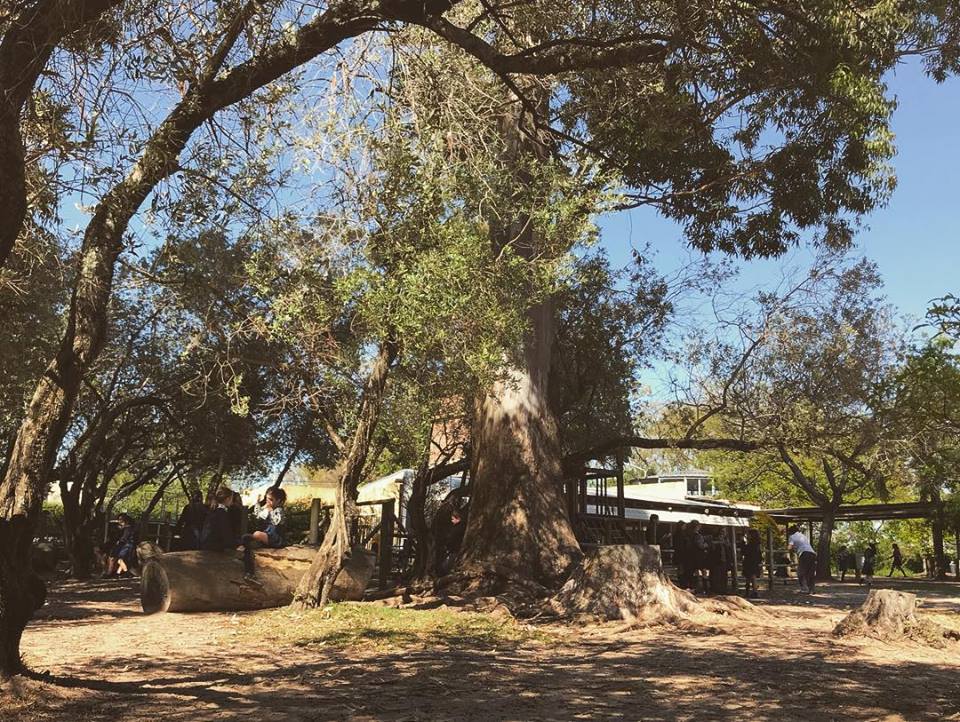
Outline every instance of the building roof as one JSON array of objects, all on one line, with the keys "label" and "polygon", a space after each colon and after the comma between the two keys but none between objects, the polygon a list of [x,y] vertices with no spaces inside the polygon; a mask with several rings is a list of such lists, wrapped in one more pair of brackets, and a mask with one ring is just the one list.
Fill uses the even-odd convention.
[{"label": "building roof", "polygon": [[659,473],[659,478],[672,478],[695,477],[710,477],[711,473],[708,471],[700,469],[686,469],[684,470],[660,474]]}]

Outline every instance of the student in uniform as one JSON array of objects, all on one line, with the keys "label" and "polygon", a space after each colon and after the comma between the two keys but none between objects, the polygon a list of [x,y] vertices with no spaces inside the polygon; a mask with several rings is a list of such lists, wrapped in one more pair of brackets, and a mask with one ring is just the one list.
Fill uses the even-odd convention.
[{"label": "student in uniform", "polygon": [[199,543],[204,521],[210,509],[203,503],[200,491],[193,491],[190,501],[184,508],[177,522],[174,532],[179,538],[176,549],[182,551],[199,549]]},{"label": "student in uniform", "polygon": [[121,513],[118,518],[121,525],[121,533],[109,556],[107,571],[103,574],[104,578],[115,576],[130,576],[130,568],[136,565],[137,559],[136,549],[137,545],[137,532],[135,523],[132,517],[125,513]]},{"label": "student in uniform", "polygon": [[903,565],[903,558],[902,553],[897,543],[893,543],[892,548],[892,556],[890,572],[889,572],[888,577],[892,577],[895,570],[899,570],[905,578],[907,575]]},{"label": "student in uniform", "polygon": [[266,493],[264,499],[259,503],[255,512],[255,517],[262,528],[250,534],[243,535],[241,542],[244,553],[244,564],[245,576],[254,577],[255,571],[253,549],[260,547],[279,548],[285,546],[284,532],[286,516],[285,511],[286,492],[279,488],[270,488]]},{"label": "student in uniform", "polygon": [[875,568],[877,553],[877,547],[875,543],[870,543],[865,551],[862,566],[862,577],[860,583],[868,586],[872,585]]},{"label": "student in uniform", "polygon": [[222,551],[234,549],[238,546],[238,538],[234,532],[230,517],[229,510],[234,500],[234,492],[226,486],[221,486],[215,491],[211,506],[211,510],[205,518],[199,541],[199,549],[209,551]]},{"label": "student in uniform", "polygon": [[842,545],[838,550],[837,559],[838,567],[840,574],[840,581],[844,581],[845,577],[850,565],[851,559],[851,555],[846,546]]}]

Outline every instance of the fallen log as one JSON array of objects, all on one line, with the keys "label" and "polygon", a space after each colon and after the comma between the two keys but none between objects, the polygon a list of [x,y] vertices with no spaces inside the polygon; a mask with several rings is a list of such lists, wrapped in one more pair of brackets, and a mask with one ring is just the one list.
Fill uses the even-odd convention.
[{"label": "fallen log", "polygon": [[[245,579],[241,552],[189,551],[156,554],[145,562],[141,575],[141,606],[145,613],[167,612],[224,611],[254,610],[288,605],[300,579],[309,568],[317,552],[314,547],[292,546],[279,549],[259,549],[254,552],[256,573],[255,579]],[[348,564],[337,578],[331,600],[336,601],[360,600],[373,571],[373,555],[359,548],[352,556],[354,564]]]},{"label": "fallen log", "polygon": [[164,553],[162,547],[152,542],[145,541],[139,543],[137,546],[137,554],[139,563],[141,567],[150,559]]}]

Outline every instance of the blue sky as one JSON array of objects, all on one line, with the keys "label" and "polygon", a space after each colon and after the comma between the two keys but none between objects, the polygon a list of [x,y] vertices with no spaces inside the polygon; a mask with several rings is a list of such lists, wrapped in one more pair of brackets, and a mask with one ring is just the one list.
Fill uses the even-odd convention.
[{"label": "blue sky", "polygon": [[[899,183],[888,205],[870,215],[857,239],[858,252],[877,262],[884,279],[887,298],[901,313],[913,318],[921,318],[931,299],[949,292],[960,293],[960,125],[960,80],[955,79],[939,85],[923,75],[917,63],[904,64],[889,79],[889,86],[900,102],[892,120],[899,155],[893,160]],[[657,265],[663,272],[679,266],[689,254],[683,243],[679,227],[645,208],[604,217],[600,222],[602,242],[616,266],[627,262],[630,247],[641,248],[648,242],[657,252]],[[775,281],[784,263],[801,263],[807,254],[801,250],[790,258],[773,261],[752,261],[742,264],[742,283],[761,286]]]}]

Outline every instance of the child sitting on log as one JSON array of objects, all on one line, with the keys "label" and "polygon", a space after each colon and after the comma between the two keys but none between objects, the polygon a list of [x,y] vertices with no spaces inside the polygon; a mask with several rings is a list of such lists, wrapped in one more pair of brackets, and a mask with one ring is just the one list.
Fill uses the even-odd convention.
[{"label": "child sitting on log", "polygon": [[118,518],[122,529],[120,537],[110,553],[107,570],[102,576],[106,578],[114,576],[130,576],[130,569],[136,562],[137,531],[132,517],[125,513],[121,513]]},{"label": "child sitting on log", "polygon": [[252,578],[255,574],[253,550],[260,547],[279,548],[285,545],[283,530],[285,519],[284,507],[286,499],[286,492],[279,488],[272,487],[266,491],[265,497],[258,505],[255,512],[255,517],[263,528],[243,536],[241,542],[244,553],[244,561],[245,577]]}]

